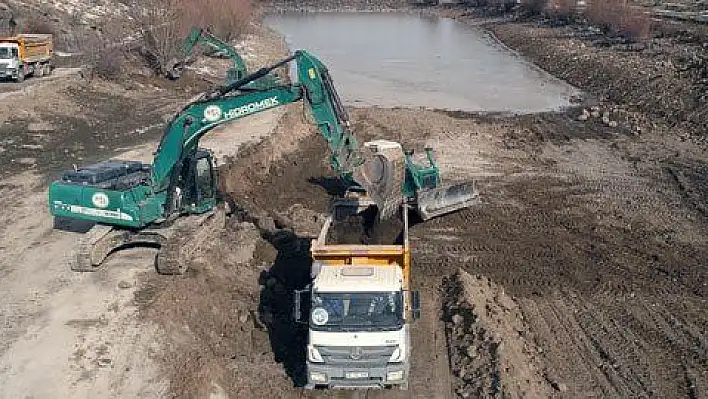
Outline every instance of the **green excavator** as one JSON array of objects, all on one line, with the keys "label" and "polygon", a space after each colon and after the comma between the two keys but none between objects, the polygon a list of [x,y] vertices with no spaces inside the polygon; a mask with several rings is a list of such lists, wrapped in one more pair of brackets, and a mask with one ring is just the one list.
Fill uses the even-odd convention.
[{"label": "green excavator", "polygon": [[[207,29],[194,27],[183,41],[179,59],[174,59],[168,68],[165,72],[168,78],[175,80],[180,78],[194,51],[201,44],[208,46],[213,52],[213,54],[227,57],[231,60],[232,64],[227,70],[226,85],[228,85],[242,79],[248,74],[247,66],[244,60],[233,47],[216,36]],[[249,83],[248,86],[252,88],[263,88],[270,87],[279,83],[279,78],[270,74]]]},{"label": "green excavator", "polygon": [[[78,271],[94,271],[111,252],[126,246],[144,245],[160,247],[155,261],[158,272],[164,274],[180,274],[186,272],[188,260],[208,237],[213,225],[224,221],[224,216],[217,204],[223,200],[217,186],[216,170],[211,152],[198,146],[200,138],[217,126],[269,109],[303,100],[313,115],[320,133],[326,141],[331,152],[330,163],[333,169],[349,188],[344,200],[374,203],[383,218],[392,216],[404,202],[412,206],[424,220],[478,203],[478,194],[473,184],[463,183],[445,187],[441,185],[440,173],[430,149],[426,149],[427,161],[414,160],[412,152],[404,152],[399,143],[383,140],[368,142],[360,147],[350,128],[348,116],[336,91],[327,68],[312,54],[299,50],[289,57],[230,84],[205,93],[199,98],[183,107],[169,123],[155,153],[152,165],[136,161],[111,160],[70,170],[49,185],[48,203],[51,214],[58,218],[77,219],[96,223],[80,240],[77,252],[71,259],[72,269]],[[298,82],[290,84],[278,84],[260,90],[248,85],[292,61],[296,62]]]}]

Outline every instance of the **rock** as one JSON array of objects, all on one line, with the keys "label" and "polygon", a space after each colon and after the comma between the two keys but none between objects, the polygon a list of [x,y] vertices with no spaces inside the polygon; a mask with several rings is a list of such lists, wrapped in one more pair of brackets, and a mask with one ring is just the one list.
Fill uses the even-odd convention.
[{"label": "rock", "polygon": [[464,368],[460,368],[457,373],[457,375],[460,379],[464,379],[467,374],[466,370]]},{"label": "rock", "polygon": [[456,314],[452,316],[452,320],[453,324],[458,325],[462,324],[464,321],[464,317],[459,314]]},{"label": "rock", "polygon": [[554,389],[558,390],[560,392],[567,392],[568,388],[566,384],[561,382],[555,382],[557,383],[553,385]]},{"label": "rock", "polygon": [[121,289],[127,289],[132,287],[133,286],[130,282],[126,281],[123,280],[118,283],[118,287]]},{"label": "rock", "polygon": [[101,359],[97,359],[98,366],[104,368],[102,367],[107,367],[111,366],[112,362],[112,360],[107,358],[99,358]]},{"label": "rock", "polygon": [[557,391],[562,392],[566,392],[568,389],[567,385],[559,380],[553,376],[546,375],[545,377],[549,384]]},{"label": "rock", "polygon": [[577,118],[577,120],[581,121],[585,121],[589,119],[591,113],[586,110],[584,108],[583,111]]},{"label": "rock", "polygon": [[603,115],[603,119],[606,118],[608,118],[608,120],[610,116],[610,112],[608,111],[604,111],[602,115]]},{"label": "rock", "polygon": [[30,132],[52,131],[55,130],[54,126],[46,122],[38,122],[34,123],[29,123],[26,129]]},{"label": "rock", "polygon": [[602,122],[607,125],[611,122],[610,121],[609,117],[607,117],[603,116],[602,118]]},{"label": "rock", "polygon": [[15,161],[18,163],[24,165],[35,165],[36,163],[36,159],[34,158],[24,157],[26,158],[19,158]]},{"label": "rock", "polygon": [[466,353],[468,357],[472,358],[476,357],[477,353],[475,347],[473,346],[468,346],[466,349]]},{"label": "rock", "polygon": [[595,118],[600,117],[600,115],[599,111],[592,111],[591,114],[591,116]]},{"label": "rock", "polygon": [[618,126],[618,122],[616,121],[610,121],[608,124],[608,126],[612,128],[616,128]]},{"label": "rock", "polygon": [[596,106],[592,106],[591,109],[592,112],[596,112],[599,113],[600,109],[600,107],[595,105]]},{"label": "rock", "polygon": [[246,323],[248,321],[248,317],[249,318],[247,313],[242,313],[238,318],[239,322],[242,324]]}]

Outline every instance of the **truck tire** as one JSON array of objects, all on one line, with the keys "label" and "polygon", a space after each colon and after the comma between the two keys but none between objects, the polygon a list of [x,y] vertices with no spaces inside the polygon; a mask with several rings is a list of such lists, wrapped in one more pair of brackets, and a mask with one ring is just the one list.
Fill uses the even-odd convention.
[{"label": "truck tire", "polygon": [[43,67],[45,67],[45,70],[44,75],[46,76],[50,76],[52,73],[53,69],[51,64],[47,64]]},{"label": "truck tire", "polygon": [[25,75],[24,68],[20,68],[18,71],[18,75],[16,79],[17,84],[18,83],[22,83],[24,80],[25,79]]},{"label": "truck tire", "polygon": [[39,78],[43,77],[45,72],[45,67],[43,64],[39,64],[34,67],[34,71],[33,75]]}]

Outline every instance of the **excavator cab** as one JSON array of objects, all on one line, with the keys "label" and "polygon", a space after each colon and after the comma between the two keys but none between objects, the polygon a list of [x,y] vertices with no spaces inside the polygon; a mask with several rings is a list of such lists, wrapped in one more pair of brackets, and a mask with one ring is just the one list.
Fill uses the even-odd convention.
[{"label": "excavator cab", "polygon": [[181,210],[184,213],[197,214],[205,213],[213,209],[216,204],[217,179],[212,152],[202,149],[198,149],[193,155],[188,158],[183,171],[183,184],[181,199]]}]

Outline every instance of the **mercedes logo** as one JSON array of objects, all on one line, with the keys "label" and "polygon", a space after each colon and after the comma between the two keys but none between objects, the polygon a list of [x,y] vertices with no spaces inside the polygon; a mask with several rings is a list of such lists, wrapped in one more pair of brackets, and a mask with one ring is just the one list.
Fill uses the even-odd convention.
[{"label": "mercedes logo", "polygon": [[353,360],[358,360],[361,358],[362,354],[362,352],[361,347],[355,347],[357,346],[351,348],[350,358]]}]

